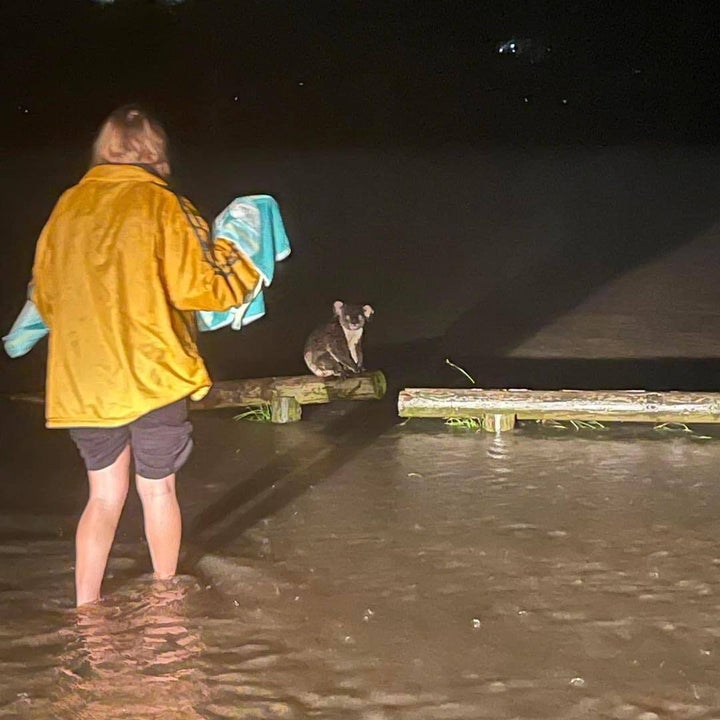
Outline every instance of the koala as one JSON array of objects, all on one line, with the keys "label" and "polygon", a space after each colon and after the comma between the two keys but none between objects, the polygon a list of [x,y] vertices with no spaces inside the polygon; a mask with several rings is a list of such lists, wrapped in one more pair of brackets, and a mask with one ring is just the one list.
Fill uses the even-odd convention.
[{"label": "koala", "polygon": [[364,371],[362,341],[365,324],[375,312],[370,305],[351,305],[338,300],[333,303],[333,320],[318,327],[308,336],[304,348],[304,360],[310,371],[318,377],[345,377]]}]

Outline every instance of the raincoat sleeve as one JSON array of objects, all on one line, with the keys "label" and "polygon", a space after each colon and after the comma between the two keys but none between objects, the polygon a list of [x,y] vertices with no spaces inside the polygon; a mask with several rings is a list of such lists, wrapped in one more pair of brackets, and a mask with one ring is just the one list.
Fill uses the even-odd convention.
[{"label": "raincoat sleeve", "polygon": [[245,256],[228,241],[220,239],[209,245],[208,226],[185,200],[185,210],[176,200],[171,206],[160,244],[160,261],[163,278],[171,303],[178,309],[184,311],[212,310],[221,311],[247,302],[257,293],[262,281],[258,272]]}]

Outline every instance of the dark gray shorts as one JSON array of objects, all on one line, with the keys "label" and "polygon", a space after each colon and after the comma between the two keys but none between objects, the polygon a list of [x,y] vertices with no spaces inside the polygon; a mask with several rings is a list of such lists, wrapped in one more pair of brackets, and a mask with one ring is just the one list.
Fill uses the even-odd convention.
[{"label": "dark gray shorts", "polygon": [[161,479],[178,471],[187,460],[192,450],[192,427],[187,418],[187,401],[184,399],[154,410],[126,425],[117,427],[91,427],[71,428],[69,432],[83,459],[88,471],[100,470],[114,463],[126,446],[130,444],[137,475],[150,479]]}]

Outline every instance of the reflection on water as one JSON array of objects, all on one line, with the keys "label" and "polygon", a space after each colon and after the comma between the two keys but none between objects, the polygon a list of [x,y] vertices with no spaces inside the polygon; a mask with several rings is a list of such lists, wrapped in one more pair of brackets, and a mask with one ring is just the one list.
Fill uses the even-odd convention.
[{"label": "reflection on water", "polygon": [[[359,720],[447,718],[607,718],[639,720],[720,717],[718,664],[720,552],[716,532],[720,492],[715,470],[720,464],[720,442],[662,436],[645,427],[579,432],[525,425],[515,432],[496,436],[448,430],[438,421],[413,421],[382,436],[336,472],[251,529],[243,538],[200,565],[206,577],[161,583],[131,574],[116,579],[104,604],[78,612],[71,608],[72,548],[69,542],[4,543],[0,548],[0,700],[0,717],[57,718],[355,718]],[[316,433],[312,418],[304,420],[308,433]]]},{"label": "reflection on water", "polygon": [[184,598],[190,588],[185,578],[179,578],[173,582],[159,583],[123,597],[123,607],[102,605],[79,610],[74,624],[66,630],[67,644],[65,651],[59,658],[59,678],[53,700],[53,716],[73,718],[115,718],[121,712],[134,718],[173,717],[190,719],[202,717],[194,710],[204,699],[204,686],[201,675],[195,667],[203,646],[196,630],[189,629],[183,606]]}]

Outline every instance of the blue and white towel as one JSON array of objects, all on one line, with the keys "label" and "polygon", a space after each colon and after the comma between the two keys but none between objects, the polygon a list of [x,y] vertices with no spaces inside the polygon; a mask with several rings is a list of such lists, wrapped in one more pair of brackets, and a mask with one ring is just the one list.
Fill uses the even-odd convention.
[{"label": "blue and white towel", "polygon": [[218,215],[213,224],[212,233],[215,239],[223,238],[233,243],[250,260],[261,276],[260,289],[249,303],[222,312],[202,311],[197,313],[198,328],[202,331],[210,331],[230,325],[232,329],[238,330],[265,315],[265,305],[261,287],[270,286],[274,276],[275,263],[285,259],[291,251],[278,205],[274,198],[268,195],[251,195],[237,198]]},{"label": "blue and white towel", "polygon": [[[248,303],[223,312],[199,311],[196,315],[199,330],[210,331],[230,325],[232,329],[238,330],[265,315],[265,307],[262,288],[270,285],[273,279],[275,263],[287,257],[291,250],[277,202],[269,194],[237,197],[213,222],[213,237],[226,239],[236,245],[250,260],[261,276],[261,281],[252,300]],[[2,338],[6,352],[12,358],[23,356],[49,332],[34,303],[28,299],[7,335]]]},{"label": "blue and white towel", "polygon": [[34,303],[28,299],[12,326],[8,334],[2,338],[6,352],[11,358],[19,357],[28,353],[36,343],[48,334],[48,329]]}]

